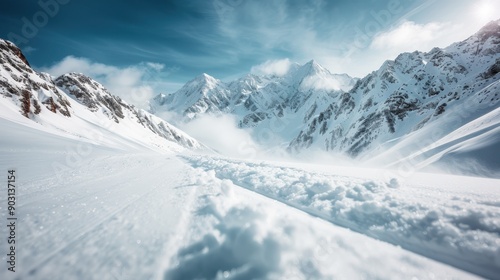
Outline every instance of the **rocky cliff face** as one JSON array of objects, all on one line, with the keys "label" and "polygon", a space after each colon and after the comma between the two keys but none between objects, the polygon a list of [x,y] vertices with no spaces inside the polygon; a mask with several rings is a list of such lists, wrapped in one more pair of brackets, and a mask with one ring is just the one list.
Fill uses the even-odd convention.
[{"label": "rocky cliff face", "polygon": [[147,137],[154,135],[187,148],[201,148],[200,144],[195,140],[163,120],[143,110],[138,109],[108,92],[101,84],[82,74],[72,73],[66,74],[54,79],[50,75],[33,70],[20,50],[14,45],[8,41],[0,40],[0,93],[2,97],[1,102],[9,108],[17,108],[19,114],[36,122],[43,125],[57,127],[61,130],[65,130],[62,123],[67,121],[53,116],[58,115],[68,120],[88,118],[86,111],[91,113],[97,119],[104,117],[115,122],[120,127],[136,131],[147,143]]}]

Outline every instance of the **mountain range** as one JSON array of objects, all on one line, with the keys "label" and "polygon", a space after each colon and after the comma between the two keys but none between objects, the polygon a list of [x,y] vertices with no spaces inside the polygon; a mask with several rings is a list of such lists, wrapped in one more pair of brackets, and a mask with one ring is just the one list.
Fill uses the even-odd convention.
[{"label": "mountain range", "polygon": [[[498,112],[500,69],[500,19],[489,23],[471,37],[445,48],[435,48],[428,52],[402,53],[393,60],[386,61],[380,68],[360,80],[346,75],[333,74],[313,60],[303,65],[293,64],[285,75],[256,75],[250,74],[231,82],[223,82],[205,73],[188,82],[178,91],[171,94],[161,94],[152,99],[150,111],[157,114],[164,112],[175,113],[180,122],[188,122],[205,115],[230,115],[236,119],[240,128],[250,128],[255,139],[266,145],[281,146],[293,154],[320,150],[333,155],[346,155],[366,163],[393,167],[408,164],[422,167],[431,164],[450,167],[450,163],[461,171],[468,172],[471,165],[484,166],[499,170],[498,161],[489,155],[499,149]],[[277,140],[272,143],[266,142],[270,138]]]},{"label": "mountain range", "polygon": [[[225,83],[205,73],[188,82],[178,91],[169,95],[161,94],[152,99],[150,103],[150,112],[159,114],[163,111],[176,113],[178,119],[184,122],[188,122],[203,115],[210,114],[218,116],[228,114],[237,117],[239,128],[251,128],[256,132],[253,136],[258,137],[258,130],[273,130],[272,133],[278,135],[282,141],[289,141],[293,136],[298,134],[302,125],[317,111],[325,110],[336,97],[344,94],[355,85],[358,80],[346,74],[333,74],[313,60],[303,65],[292,64],[287,74],[281,76],[273,75],[258,75],[250,74],[229,83]],[[276,134],[276,126],[282,127]]]}]

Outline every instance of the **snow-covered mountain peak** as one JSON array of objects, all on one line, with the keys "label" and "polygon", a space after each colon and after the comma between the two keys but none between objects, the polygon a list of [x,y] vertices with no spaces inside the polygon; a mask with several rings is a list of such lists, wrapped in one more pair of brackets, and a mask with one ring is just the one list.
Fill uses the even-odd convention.
[{"label": "snow-covered mountain peak", "polygon": [[12,54],[17,57],[28,66],[30,66],[29,62],[28,61],[22,52],[16,45],[11,42],[6,40],[0,39],[0,51],[3,52],[8,52]]},{"label": "snow-covered mountain peak", "polygon": [[[162,110],[172,111],[185,120],[189,121],[204,113],[217,114],[234,114],[239,121],[239,125],[243,127],[264,125],[266,121],[277,116],[282,117],[288,113],[293,114],[309,112],[309,114],[328,105],[327,96],[331,94],[337,94],[345,92],[351,89],[357,81],[346,74],[333,74],[314,60],[301,65],[293,63],[286,74],[281,76],[273,75],[257,75],[250,73],[236,80],[226,84],[206,74],[203,74],[188,82],[179,91],[166,96],[156,96],[150,103],[152,112],[158,112]],[[299,127],[295,126],[289,132]],[[301,116],[300,121],[305,120]]]},{"label": "snow-covered mountain peak", "polygon": [[[327,109],[309,119],[309,123],[290,144],[290,148],[297,149],[314,147],[348,154],[355,157],[374,149],[378,146],[394,144],[407,136],[427,127],[439,127],[433,134],[435,138],[441,137],[455,129],[460,125],[474,120],[482,112],[486,113],[497,106],[499,101],[498,90],[500,75],[500,41],[498,35],[500,31],[499,20],[490,23],[474,35],[465,40],[443,49],[435,48],[426,53],[421,52],[403,53],[393,60],[388,60],[377,70],[363,78],[346,94],[333,99]],[[441,119],[454,119],[455,123],[439,126],[434,124]],[[491,107],[484,108],[485,103]],[[406,152],[399,149],[400,154]]]},{"label": "snow-covered mountain peak", "polygon": [[56,77],[56,81],[60,81],[62,83],[65,81],[70,81],[75,84],[82,86],[88,87],[93,90],[90,92],[85,92],[85,94],[90,95],[111,95],[105,87],[101,84],[89,77],[82,73],[70,72],[72,73],[67,73],[62,75],[57,78]]},{"label": "snow-covered mountain peak", "polygon": [[324,76],[325,75],[331,75],[331,74],[327,69],[323,67],[314,60],[312,60],[302,65],[293,71],[289,72],[292,76],[299,78],[303,78],[309,76],[320,75]]},{"label": "snow-covered mountain peak", "polygon": [[194,78],[191,82],[202,83],[208,86],[209,87],[215,87],[221,81],[205,73],[202,73],[202,74]]},{"label": "snow-covered mountain peak", "polygon": [[355,82],[353,78],[346,74],[332,74],[329,70],[322,66],[314,60],[312,60],[300,66],[294,70],[289,72],[287,77],[291,84],[296,84],[300,90],[305,91],[311,90],[324,91],[347,91],[351,89]]},{"label": "snow-covered mountain peak", "polygon": [[[460,111],[468,99],[467,108],[474,108],[488,102],[497,107],[500,66],[500,20],[491,22],[469,38],[445,48],[434,48],[427,53],[418,51],[399,54],[394,60],[388,60],[379,68],[362,79],[353,78],[346,74],[334,74],[314,60],[301,65],[294,63],[286,74],[280,76],[266,75],[259,76],[250,74],[227,84],[206,76],[196,79],[197,83],[190,82],[178,92],[165,98],[160,96],[161,102],[155,102],[166,110],[186,116],[188,121],[203,113],[229,114],[236,117],[241,127],[252,127],[256,134],[278,121],[289,124],[277,136],[286,139],[292,139],[289,145],[290,150],[296,151],[312,147],[347,154],[354,157],[358,157],[396,139],[401,139],[429,125],[442,117],[453,118],[453,112]],[[476,114],[465,114],[454,125],[474,120]],[[447,125],[438,132],[441,136],[456,126]]]},{"label": "snow-covered mountain peak", "polygon": [[27,118],[33,118],[47,110],[55,114],[59,114],[69,117],[71,116],[71,107],[69,102],[62,92],[57,88],[49,75],[45,73],[40,73],[33,70],[19,48],[10,42],[0,39],[0,94],[9,99],[14,103],[19,105],[21,114]]},{"label": "snow-covered mountain peak", "polygon": [[216,89],[217,87],[224,86],[221,81],[205,73],[203,73],[186,83],[179,91],[185,93],[196,93],[201,94],[205,96],[210,94],[212,90]]},{"label": "snow-covered mountain peak", "polygon": [[73,73],[63,74],[55,80],[56,85],[65,91],[70,96],[81,104],[85,106],[90,110],[94,112],[100,110],[117,122],[125,117],[124,116],[123,108],[132,109],[132,106],[125,103],[117,96],[112,96],[105,87],[96,81],[81,73]]},{"label": "snow-covered mountain peak", "polygon": [[309,61],[302,66],[303,68],[308,69],[310,73],[318,73],[328,71],[313,59]]},{"label": "snow-covered mountain peak", "polygon": [[480,38],[483,42],[490,38],[500,38],[500,19],[493,21],[490,22],[478,31],[474,36]]},{"label": "snow-covered mountain peak", "polygon": [[174,93],[165,96],[165,95],[156,96],[150,103],[150,112],[157,112],[160,106],[165,106],[170,110],[174,108],[179,109],[178,114],[189,119],[195,119],[197,114],[207,112],[217,112],[229,104],[229,90],[226,84],[219,80],[205,73],[203,73],[186,83],[181,89]]},{"label": "snow-covered mountain peak", "polygon": [[448,47],[442,50],[449,53],[464,54],[468,54],[469,61],[473,56],[494,56],[500,52],[500,19],[498,20],[490,22],[473,35],[463,41],[455,43]]}]

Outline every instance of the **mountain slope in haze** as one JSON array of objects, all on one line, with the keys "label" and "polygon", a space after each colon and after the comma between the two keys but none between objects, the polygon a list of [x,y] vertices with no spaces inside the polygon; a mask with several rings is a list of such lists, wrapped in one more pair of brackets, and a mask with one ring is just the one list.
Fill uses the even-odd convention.
[{"label": "mountain slope in haze", "polygon": [[293,64],[285,75],[260,75],[249,74],[235,81],[225,83],[206,74],[201,75],[190,81],[177,92],[167,95],[161,94],[151,100],[151,112],[161,115],[165,111],[174,113],[185,121],[190,121],[205,114],[212,114],[216,115],[229,114],[235,116],[241,128],[252,128],[256,131],[267,129],[272,126],[271,122],[283,120],[289,120],[281,125],[287,128],[283,130],[285,139],[289,139],[297,133],[300,126],[296,125],[305,123],[315,111],[325,109],[330,100],[335,96],[343,94],[354,85],[357,80],[345,74],[332,74],[313,60],[303,65]]},{"label": "mountain slope in haze", "polygon": [[0,93],[2,97],[0,104],[1,117],[32,126],[40,123],[43,128],[62,135],[83,138],[92,141],[104,142],[112,146],[121,145],[122,148],[144,146],[155,149],[180,149],[184,148],[195,149],[202,148],[201,144],[183,132],[161,119],[145,111],[128,104],[116,96],[111,95],[101,84],[82,74],[71,73],[63,75],[54,80],[50,75],[33,70],[20,50],[14,44],[0,39]]},{"label": "mountain slope in haze", "polygon": [[[307,153],[311,150],[325,151],[333,155],[345,155],[372,164],[394,165],[403,161],[411,161],[418,155],[418,160],[412,164],[431,164],[447,157],[450,161],[456,155],[466,153],[471,162],[476,161],[491,165],[491,159],[476,159],[470,151],[481,149],[485,154],[499,146],[497,134],[489,132],[498,125],[498,120],[480,133],[487,133],[482,137],[465,134],[457,138],[452,146],[432,147],[446,142],[447,136],[463,126],[477,126],[476,121],[497,108],[500,97],[500,19],[490,23],[468,39],[443,49],[435,48],[428,52],[401,53],[395,60],[388,60],[377,70],[361,79],[354,79],[345,75],[333,75],[314,61],[301,65],[294,64],[284,76],[259,76],[250,74],[233,82],[225,83],[205,74],[189,82],[181,90],[169,95],[159,95],[151,101],[152,111],[160,114],[164,111],[174,112],[184,117],[185,122],[205,114],[227,114],[235,116],[242,128],[251,127],[256,141],[264,133],[278,136],[278,144],[284,145],[291,153]],[[469,141],[467,145],[456,145],[460,139]],[[472,144],[471,137],[479,141]]]}]

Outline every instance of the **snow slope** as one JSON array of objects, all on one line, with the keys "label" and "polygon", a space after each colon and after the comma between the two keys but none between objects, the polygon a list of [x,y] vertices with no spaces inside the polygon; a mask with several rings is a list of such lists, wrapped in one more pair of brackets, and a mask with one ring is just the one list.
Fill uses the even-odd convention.
[{"label": "snow slope", "polygon": [[[221,179],[222,170],[211,169],[208,163],[226,164],[227,160],[217,158],[200,160],[196,155],[184,154],[181,158],[172,153],[159,154],[150,150],[122,151],[119,142],[116,147],[89,144],[85,149],[78,148],[83,144],[77,139],[63,137],[0,118],[0,127],[9,133],[0,138],[0,170],[16,169],[18,230],[17,265],[15,274],[6,270],[5,253],[0,266],[0,279],[257,279],[398,279],[415,277],[419,279],[473,279],[478,277],[398,247],[337,226],[319,216],[315,217],[287,203],[282,203],[242,188],[237,184],[246,180],[243,174],[235,173],[230,180]],[[486,187],[482,192],[472,194],[459,190],[449,192],[454,198],[479,200],[492,194]],[[331,183],[355,192],[359,182],[355,178],[351,186],[346,186],[347,177]],[[270,167],[278,180],[287,181],[286,176],[292,170]],[[308,188],[317,188],[316,174],[311,172],[309,181],[301,181]],[[6,198],[0,196],[0,211],[3,221],[6,215]],[[1,240],[6,239],[7,227],[0,227]],[[236,163],[244,174],[249,163]],[[474,209],[476,205],[460,204],[465,210]],[[406,201],[400,211],[420,211],[405,208]],[[463,242],[476,242],[465,238]],[[411,188],[404,196],[412,194]],[[32,137],[37,139],[35,146]]]},{"label": "snow slope", "polygon": [[100,84],[82,74],[70,73],[54,79],[47,74],[34,71],[17,47],[11,43],[0,39],[0,117],[18,122],[68,137],[81,138],[93,143],[107,143],[112,146],[115,142],[122,143],[123,150],[145,146],[159,150],[166,150],[199,149],[204,147],[194,139],[165,121],[145,111],[129,105],[118,97],[112,95]]},{"label": "snow slope", "polygon": [[366,157],[368,161],[374,164],[382,164],[392,168],[404,168],[411,165],[420,170],[432,170],[450,173],[466,174],[485,177],[500,178],[500,164],[495,151],[499,151],[500,127],[500,108],[496,109],[474,120],[459,127],[443,137],[437,137],[432,142],[429,136],[440,127],[447,127],[452,119],[442,119],[419,131],[400,139],[398,143],[390,143],[390,147],[379,147],[383,152],[376,154],[377,151]]},{"label": "snow slope", "polygon": [[[0,126],[6,134],[0,141],[1,169],[4,173],[9,168],[15,168],[17,176],[17,207],[18,211],[17,244],[17,273],[7,272],[6,261],[1,262],[0,279],[148,279],[156,274],[165,245],[177,232],[177,228],[183,221],[181,209],[188,211],[194,197],[194,189],[180,187],[186,179],[188,166],[183,165],[170,154],[163,155],[142,149],[124,151],[118,142],[115,147],[94,145],[48,133],[26,126],[0,119]],[[5,221],[7,210],[6,197],[2,194],[0,201],[1,218]],[[7,232],[4,225],[1,231],[2,240],[6,240]],[[5,248],[2,243],[2,258]]]}]

